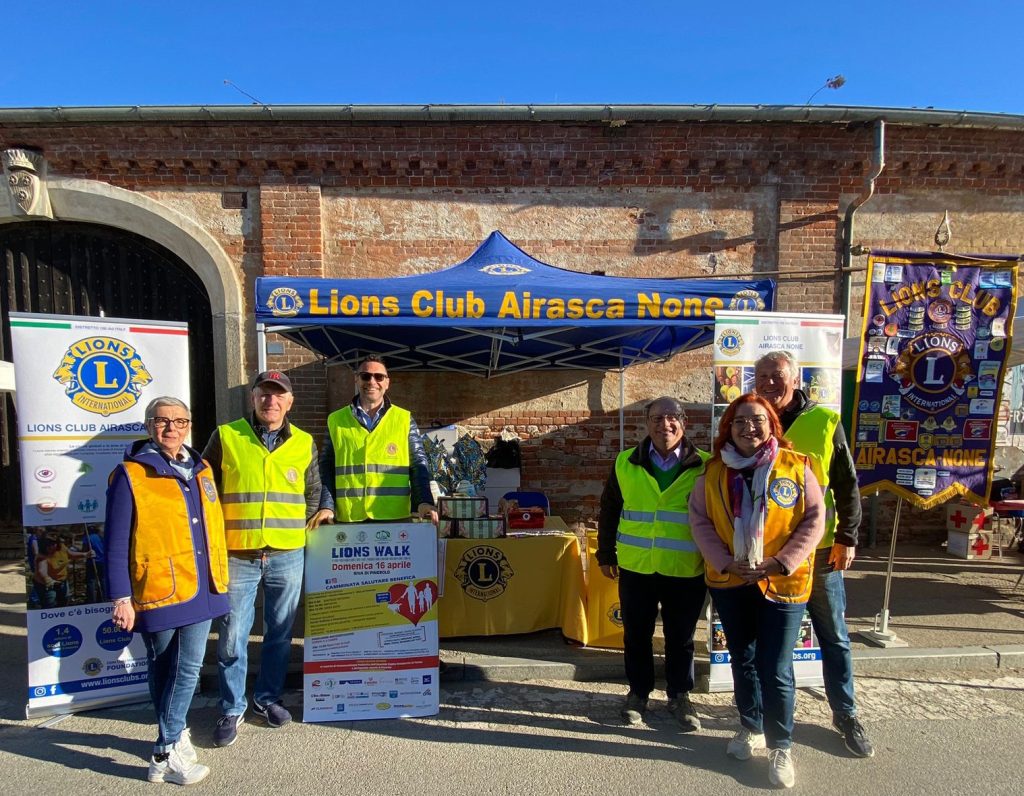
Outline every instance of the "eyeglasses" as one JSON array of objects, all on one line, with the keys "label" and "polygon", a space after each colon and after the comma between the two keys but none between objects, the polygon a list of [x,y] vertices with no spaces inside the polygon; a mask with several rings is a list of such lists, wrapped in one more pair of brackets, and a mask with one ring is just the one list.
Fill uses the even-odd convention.
[{"label": "eyeglasses", "polygon": [[734,419],[732,422],[734,428],[740,429],[748,427],[755,428],[759,428],[765,426],[768,421],[768,417],[761,415]]},{"label": "eyeglasses", "polygon": [[372,379],[379,383],[383,382],[390,377],[385,373],[369,372],[359,372],[358,375],[363,382],[368,382]]},{"label": "eyeglasses", "polygon": [[652,416],[648,417],[648,421],[656,425],[659,425],[664,422],[673,423],[685,422],[685,417],[674,414],[666,414],[662,415]]},{"label": "eyeglasses", "polygon": [[174,419],[158,416],[151,419],[155,427],[160,428],[168,427],[173,424],[175,428],[182,429],[187,428],[191,421],[190,419],[182,418],[174,418]]}]

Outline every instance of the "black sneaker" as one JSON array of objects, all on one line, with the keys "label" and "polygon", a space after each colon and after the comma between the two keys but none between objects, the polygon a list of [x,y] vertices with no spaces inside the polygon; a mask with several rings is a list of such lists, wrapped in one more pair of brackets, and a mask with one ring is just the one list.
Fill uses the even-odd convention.
[{"label": "black sneaker", "polygon": [[278,702],[271,703],[267,705],[261,705],[253,700],[253,713],[264,720],[269,727],[274,728],[279,728],[292,721],[292,717],[289,711]]},{"label": "black sneaker", "polygon": [[682,694],[677,697],[670,699],[668,703],[668,710],[675,717],[683,732],[693,732],[700,731],[702,726],[698,716],[690,700],[688,694]]},{"label": "black sneaker", "polygon": [[855,756],[863,758],[871,758],[874,754],[874,749],[866,734],[864,727],[856,716],[833,717],[833,726],[844,738],[846,748]]},{"label": "black sneaker", "polygon": [[639,724],[642,720],[648,705],[648,699],[637,695],[630,692],[627,696],[619,714],[623,721],[631,725]]},{"label": "black sneaker", "polygon": [[223,715],[218,720],[213,733],[213,742],[216,747],[224,747],[229,746],[235,742],[238,728],[244,721],[244,717],[241,713],[237,715]]}]

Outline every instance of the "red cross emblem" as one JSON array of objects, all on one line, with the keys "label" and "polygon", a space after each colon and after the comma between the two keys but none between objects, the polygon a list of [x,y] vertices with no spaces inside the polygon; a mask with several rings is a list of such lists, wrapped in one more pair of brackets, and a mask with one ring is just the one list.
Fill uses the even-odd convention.
[{"label": "red cross emblem", "polygon": [[984,553],[990,549],[990,544],[986,541],[984,536],[979,534],[974,542],[971,546],[972,549],[978,557],[981,557]]},{"label": "red cross emblem", "polygon": [[950,521],[959,529],[963,523],[967,521],[968,518],[958,508],[954,514],[949,517]]}]

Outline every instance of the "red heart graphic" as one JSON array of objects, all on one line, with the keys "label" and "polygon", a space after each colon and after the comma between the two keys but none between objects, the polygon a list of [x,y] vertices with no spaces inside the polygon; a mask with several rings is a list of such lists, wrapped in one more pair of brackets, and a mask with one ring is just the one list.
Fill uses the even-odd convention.
[{"label": "red heart graphic", "polygon": [[432,581],[424,580],[417,583],[400,583],[392,585],[389,589],[389,608],[398,614],[402,615],[415,625],[430,610],[437,598],[437,587]]}]

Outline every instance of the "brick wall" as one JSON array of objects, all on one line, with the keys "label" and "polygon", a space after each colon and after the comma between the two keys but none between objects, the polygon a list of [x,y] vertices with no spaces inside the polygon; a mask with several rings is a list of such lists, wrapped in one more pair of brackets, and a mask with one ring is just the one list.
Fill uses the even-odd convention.
[{"label": "brick wall", "polygon": [[[618,276],[708,276],[758,273],[777,276],[780,310],[840,312],[841,223],[846,204],[859,193],[871,160],[873,134],[869,126],[775,123],[632,122],[616,128],[599,122],[361,123],[134,122],[130,123],[0,125],[0,147],[29,146],[43,150],[52,175],[99,180],[173,204],[209,230],[233,261],[250,311],[253,281],[258,274],[312,277],[388,276],[437,270],[464,258],[491,229],[500,228],[535,257],[563,267]],[[618,376],[589,374],[507,377],[488,382],[448,375],[403,374],[393,385],[396,401],[410,408],[423,426],[434,420],[461,423],[484,440],[511,426],[523,439],[525,485],[549,492],[554,507],[571,521],[593,525],[601,486],[618,450]],[[877,184],[877,196],[859,212],[856,243],[875,247],[927,249],[945,208],[953,214],[954,250],[1004,253],[1024,251],[1024,148],[1020,132],[960,128],[888,126],[885,170]],[[624,378],[627,444],[634,443],[642,405],[654,395],[677,394],[689,404],[692,436],[705,445],[710,439],[704,394],[710,379],[707,351],[628,370]],[[326,368],[306,350],[288,344],[268,364],[290,371],[296,386],[295,421],[320,436],[328,411],[351,396],[351,374],[346,368]],[[245,194],[245,208],[228,212],[210,198],[220,192]],[[255,334],[247,326],[246,373],[256,371]],[[855,302],[863,278],[853,275]],[[915,524],[934,534],[927,519]]]}]

